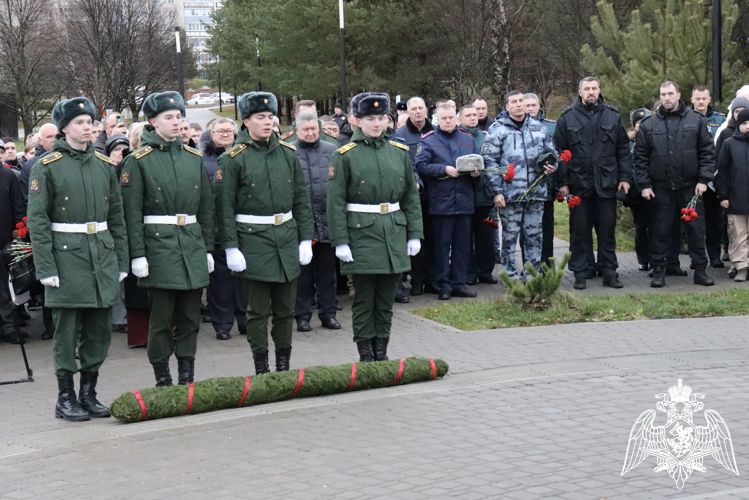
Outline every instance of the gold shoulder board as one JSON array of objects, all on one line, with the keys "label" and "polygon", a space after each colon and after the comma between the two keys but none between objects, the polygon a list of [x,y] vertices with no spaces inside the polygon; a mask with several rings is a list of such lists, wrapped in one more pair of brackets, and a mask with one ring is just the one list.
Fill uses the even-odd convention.
[{"label": "gold shoulder board", "polygon": [[294,131],[290,131],[284,134],[280,137],[280,140],[284,140],[293,135],[294,135]]},{"label": "gold shoulder board", "polygon": [[236,156],[245,149],[247,148],[247,144],[238,144],[227,152],[228,155],[233,158]]},{"label": "gold shoulder board", "polygon": [[61,159],[64,155],[59,151],[47,156],[46,156],[40,160],[42,164],[46,165],[57,160]]},{"label": "gold shoulder board", "polygon": [[137,159],[140,159],[154,150],[151,146],[145,146],[133,152],[133,156]]},{"label": "gold shoulder board", "polygon": [[279,143],[280,144],[286,147],[295,151],[296,151],[296,147],[284,141],[280,140]]},{"label": "gold shoulder board", "polygon": [[191,153],[201,157],[203,156],[202,152],[194,148],[184,145],[185,150],[186,150]]},{"label": "gold shoulder board", "polygon": [[401,143],[391,140],[390,139],[390,144],[401,149],[406,150],[404,151],[409,151],[409,147]]},{"label": "gold shoulder board", "polygon": [[336,151],[340,154],[343,154],[357,146],[357,143],[353,142],[351,142],[343,146]]},{"label": "gold shoulder board", "polygon": [[337,139],[337,135],[331,133],[325,130],[323,130],[323,134],[324,133],[329,136],[333,138]]},{"label": "gold shoulder board", "polygon": [[114,162],[107,156],[96,151],[95,154],[95,156],[101,160],[113,165],[114,165]]}]

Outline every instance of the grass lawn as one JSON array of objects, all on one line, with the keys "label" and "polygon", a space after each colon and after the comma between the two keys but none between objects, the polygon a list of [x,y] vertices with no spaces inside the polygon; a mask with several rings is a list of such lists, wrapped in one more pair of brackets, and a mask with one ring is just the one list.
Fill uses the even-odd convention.
[{"label": "grass lawn", "polygon": [[[635,248],[634,245],[634,226],[631,211],[618,202],[618,208],[616,234],[616,252],[633,252]],[[556,237],[569,242],[569,209],[566,203],[555,203],[555,212],[554,231]],[[597,239],[594,229],[593,234],[594,249],[597,249]]]},{"label": "grass lawn", "polygon": [[234,119],[235,107],[233,104],[229,105],[224,104],[222,113],[219,111],[218,107],[211,109],[212,112],[222,117]]},{"label": "grass lawn", "polygon": [[727,290],[722,292],[675,294],[634,294],[615,296],[578,296],[568,292],[560,292],[550,308],[543,310],[526,309],[506,299],[448,304],[412,311],[416,315],[463,330],[474,330],[591,322],[623,321],[649,319],[684,318],[745,315],[749,310],[749,290]]}]

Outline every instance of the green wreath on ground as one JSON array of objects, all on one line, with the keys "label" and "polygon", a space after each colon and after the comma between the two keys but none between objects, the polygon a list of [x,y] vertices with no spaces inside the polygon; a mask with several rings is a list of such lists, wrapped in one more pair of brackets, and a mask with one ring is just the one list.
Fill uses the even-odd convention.
[{"label": "green wreath on ground", "polygon": [[312,397],[393,386],[431,380],[442,377],[448,373],[449,365],[443,360],[412,357],[396,360],[304,368],[286,372],[276,372],[254,376],[213,378],[187,385],[158,388],[151,388],[126,393],[117,398],[111,405],[112,416],[127,423],[201,413],[224,409],[250,406],[287,400],[293,398]]}]

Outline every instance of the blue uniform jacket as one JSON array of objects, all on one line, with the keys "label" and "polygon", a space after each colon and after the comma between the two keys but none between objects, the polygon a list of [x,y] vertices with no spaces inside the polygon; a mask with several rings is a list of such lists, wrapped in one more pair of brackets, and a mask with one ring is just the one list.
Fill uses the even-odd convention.
[{"label": "blue uniform jacket", "polygon": [[457,157],[472,154],[480,154],[475,145],[473,136],[464,130],[457,128],[452,133],[445,133],[438,127],[433,131],[424,135],[419,144],[415,162],[417,172],[426,183],[430,215],[465,215],[474,213],[474,178],[467,174],[463,174],[456,178],[445,178],[445,166],[455,166]]}]

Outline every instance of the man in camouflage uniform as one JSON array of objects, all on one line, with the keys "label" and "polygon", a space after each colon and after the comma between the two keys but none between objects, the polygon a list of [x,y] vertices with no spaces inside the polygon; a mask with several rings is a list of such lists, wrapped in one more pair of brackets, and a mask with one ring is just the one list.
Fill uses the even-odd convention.
[{"label": "man in camouflage uniform", "polygon": [[213,256],[207,251],[213,247],[214,201],[210,183],[202,161],[202,152],[184,145],[179,129],[185,103],[177,91],[149,95],[144,102],[143,111],[149,122],[144,128],[141,147],[124,160],[120,181],[125,209],[133,274],[139,278],[138,286],[148,289],[151,308],[149,325],[148,356],[153,367],[157,387],[173,385],[168,361],[173,353],[178,361],[179,385],[185,385],[194,381],[194,365],[200,321],[200,304],[203,288],[209,285],[209,274],[214,268]]},{"label": "man in camouflage uniform", "polygon": [[237,104],[243,123],[234,147],[219,158],[215,179],[220,242],[225,251],[228,268],[244,280],[247,299],[247,333],[257,374],[268,373],[268,320],[272,317],[271,335],[275,345],[276,371],[289,371],[292,346],[292,330],[297,281],[301,271],[299,266],[309,264],[313,258],[312,245],[314,230],[309,192],[294,146],[280,140],[273,130],[273,117],[277,110],[277,101],[274,95],[266,92],[249,92],[240,97]]},{"label": "man in camouflage uniform", "polygon": [[[79,97],[58,102],[51,116],[60,133],[55,140],[51,153],[36,163],[31,171],[29,185],[28,224],[31,237],[37,276],[45,287],[45,306],[51,307],[55,328],[53,340],[53,358],[59,390],[55,416],[71,421],[82,421],[94,417],[110,417],[110,410],[95,399],[98,372],[107,355],[111,339],[111,310],[120,298],[120,283],[128,274],[128,250],[120,191],[111,160],[94,150],[91,140],[92,123],[97,111],[86,98]],[[73,375],[80,371],[80,393],[76,400]],[[79,368],[75,353],[80,333]]]},{"label": "man in camouflage uniform", "polygon": [[354,301],[352,307],[354,337],[362,362],[386,360],[392,320],[392,310],[396,287],[401,273],[411,269],[409,256],[417,255],[420,248],[420,240],[423,236],[421,208],[408,146],[388,140],[385,131],[391,99],[385,94],[366,92],[352,98],[353,122],[356,127],[350,144],[342,147],[333,155],[329,172],[327,206],[328,226],[332,243],[336,249],[336,255],[341,261],[341,273],[354,275]]},{"label": "man in camouflage uniform", "polygon": [[[527,192],[540,175],[533,168],[532,161],[539,151],[544,148],[554,149],[553,141],[545,125],[531,117],[526,112],[523,94],[518,91],[510,91],[506,98],[506,113],[502,113],[489,129],[482,148],[486,168],[500,169],[501,173],[489,172],[488,178],[494,197],[495,206],[500,208],[500,218],[502,226],[502,238],[501,263],[512,280],[520,278],[515,263],[515,252],[517,240],[521,230],[525,236],[523,252],[525,263],[530,262],[538,270],[540,270],[542,246],[542,223],[544,203],[547,197],[547,186],[545,180],[541,180],[534,188]],[[503,177],[510,164],[514,164],[515,174],[513,181],[504,181]],[[554,166],[546,166],[545,174],[553,174]]]}]

